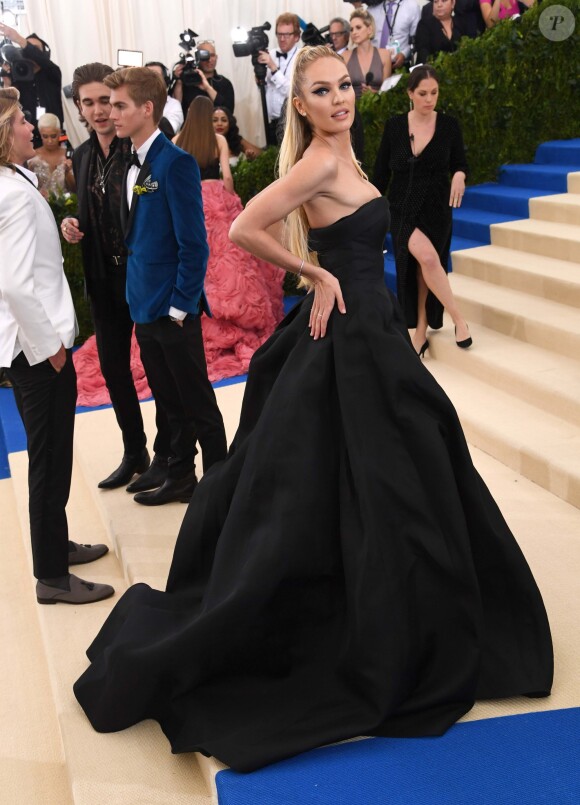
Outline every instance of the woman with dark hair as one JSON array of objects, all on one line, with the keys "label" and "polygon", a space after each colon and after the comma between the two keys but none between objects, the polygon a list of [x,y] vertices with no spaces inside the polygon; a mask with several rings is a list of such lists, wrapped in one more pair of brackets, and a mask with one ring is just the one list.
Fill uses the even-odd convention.
[{"label": "woman with dark hair", "polygon": [[385,126],[374,169],[374,184],[383,193],[389,188],[388,196],[391,210],[391,231],[394,243],[397,277],[397,295],[404,312],[408,328],[413,329],[412,344],[421,357],[428,350],[427,328],[442,328],[444,307],[454,322],[457,347],[470,348],[472,341],[468,327],[455,301],[447,275],[452,226],[452,209],[460,206],[463,198],[467,168],[461,131],[457,119],[436,111],[439,89],[438,75],[430,65],[420,65],[411,71],[407,87],[411,108],[409,112],[390,118]]},{"label": "woman with dark hair", "polygon": [[231,236],[237,243],[305,280],[311,289],[252,360],[239,426],[226,460],[213,466],[196,488],[179,535],[165,593],[137,583],[120,600],[87,652],[92,664],[75,684],[75,694],[97,731],[117,731],[149,717],[158,720],[175,753],[201,750],[244,772],[321,745],[361,736],[437,736],[473,707],[474,699],[549,694],[553,668],[549,626],[541,596],[521,551],[473,464],[454,407],[413,352],[398,305],[384,284],[382,247],[389,217],[388,204],[366,178],[354,156],[350,136],[356,98],[343,60],[326,46],[300,48],[295,58],[278,179],[256,197],[233,224]]},{"label": "woman with dark hair", "polygon": [[243,251],[228,238],[229,227],[242,210],[241,200],[235,195],[229,161],[229,149],[225,136],[215,133],[213,123],[214,106],[207,97],[197,96],[190,104],[184,126],[173,142],[196,157],[201,172],[204,213],[210,253],[204,285],[213,317],[202,316],[202,327],[209,378],[213,381],[246,373],[254,352],[272,332],[283,315],[283,271]]},{"label": "woman with dark hair", "polygon": [[228,142],[231,166],[237,164],[241,155],[245,156],[249,160],[254,159],[261,151],[260,147],[251,143],[243,138],[240,134],[236,118],[230,110],[226,107],[214,107],[212,120],[215,132],[224,136]]},{"label": "woman with dark hair", "polygon": [[221,180],[226,190],[233,194],[234,190],[233,180],[229,163],[229,149],[226,139],[220,134],[216,134],[213,127],[212,119],[214,106],[211,101],[203,96],[197,96],[191,103],[183,126],[180,132],[173,138],[173,142],[181,148],[194,156],[200,169],[202,181],[208,181]]}]

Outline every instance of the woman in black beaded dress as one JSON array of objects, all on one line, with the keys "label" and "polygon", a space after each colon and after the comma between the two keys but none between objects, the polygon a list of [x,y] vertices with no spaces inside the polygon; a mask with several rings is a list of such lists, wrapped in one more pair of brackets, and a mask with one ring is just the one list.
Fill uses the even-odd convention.
[{"label": "woman in black beaded dress", "polygon": [[404,312],[408,328],[416,330],[411,338],[416,351],[422,356],[428,348],[427,327],[442,328],[444,307],[454,321],[456,344],[465,349],[473,344],[468,327],[457,305],[447,278],[447,271],[452,229],[452,208],[460,207],[465,188],[466,164],[461,131],[456,119],[435,110],[439,89],[437,75],[430,65],[421,65],[412,71],[407,85],[412,107],[410,112],[390,118],[385,126],[374,169],[374,184],[383,194],[389,186],[388,196],[391,210],[391,230],[394,246],[397,276],[397,295]]}]

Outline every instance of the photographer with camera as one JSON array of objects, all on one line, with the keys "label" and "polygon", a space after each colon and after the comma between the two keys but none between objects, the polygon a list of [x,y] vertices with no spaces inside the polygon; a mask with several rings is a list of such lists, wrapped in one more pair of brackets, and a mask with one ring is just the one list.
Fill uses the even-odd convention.
[{"label": "photographer with camera", "polygon": [[268,126],[266,137],[268,145],[277,145],[276,128],[281,115],[283,105],[289,93],[292,62],[297,52],[300,35],[300,27],[298,15],[291,13],[283,13],[277,17],[275,29],[279,49],[274,49],[267,51],[261,51],[257,59],[259,63],[267,66],[265,94],[268,116]]},{"label": "photographer with camera", "polygon": [[[159,127],[166,135],[170,139],[180,132],[184,120],[184,116],[181,104],[178,100],[168,95],[166,101]],[[156,73],[161,77],[165,84],[168,91],[171,85],[171,80],[169,70],[162,62],[156,61],[149,61],[144,66]]]},{"label": "photographer with camera", "polygon": [[[235,97],[233,85],[227,78],[217,73],[216,68],[218,58],[213,40],[204,40],[198,43],[196,53],[201,54],[197,60],[185,57],[174,67],[173,74],[176,80],[172,93],[173,97],[181,102],[184,115],[185,117],[190,104],[195,97],[201,96],[208,97],[213,103],[215,107],[227,107],[233,114],[235,102]],[[188,63],[193,60],[192,66]]]},{"label": "photographer with camera", "polygon": [[0,22],[0,34],[12,41],[13,45],[6,45],[1,49],[4,62],[2,66],[3,87],[15,86],[20,92],[20,102],[27,119],[34,125],[34,148],[42,147],[42,141],[37,126],[38,119],[45,113],[51,113],[57,116],[60,121],[64,120],[61,94],[62,82],[61,69],[50,60],[51,51],[49,45],[34,33],[25,38],[16,30],[5,24]]}]

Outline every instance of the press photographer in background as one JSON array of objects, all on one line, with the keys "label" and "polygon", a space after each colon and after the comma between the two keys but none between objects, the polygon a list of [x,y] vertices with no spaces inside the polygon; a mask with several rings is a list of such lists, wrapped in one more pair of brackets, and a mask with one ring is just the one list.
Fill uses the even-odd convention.
[{"label": "press photographer in background", "polygon": [[[168,95],[163,112],[159,127],[170,139],[180,131],[184,121],[184,116],[181,104],[177,99]],[[144,66],[158,74],[163,80],[168,91],[171,85],[171,78],[168,69],[162,62],[156,61],[149,61]]]},{"label": "press photographer in background", "polygon": [[2,79],[4,87],[14,86],[20,91],[20,102],[27,119],[34,125],[34,148],[41,147],[42,141],[37,126],[38,119],[45,113],[53,113],[60,121],[64,121],[61,91],[62,87],[61,69],[50,59],[51,51],[47,43],[34,33],[24,38],[16,29],[0,22],[0,34],[11,40],[13,46],[8,45],[2,48],[2,56],[4,60],[2,67]]},{"label": "press photographer in background", "polygon": [[[235,95],[232,83],[224,76],[218,74],[216,69],[218,58],[213,40],[202,40],[197,44],[197,48],[194,52],[192,70],[188,62],[191,58],[184,57],[175,65],[173,72],[175,83],[171,92],[173,97],[181,103],[184,116],[186,116],[190,104],[194,98],[199,96],[208,97],[213,103],[215,107],[227,107],[233,114],[235,103]],[[182,38],[181,47],[187,47]],[[196,59],[195,53],[200,54]]]},{"label": "press photographer in background", "polygon": [[267,67],[265,91],[268,119],[268,128],[266,132],[267,145],[277,145],[278,141],[276,133],[277,127],[282,115],[282,107],[288,96],[293,61],[299,47],[300,33],[300,22],[297,14],[287,13],[280,14],[276,21],[275,31],[278,43],[278,49],[274,49],[261,51],[257,58],[258,62]]}]

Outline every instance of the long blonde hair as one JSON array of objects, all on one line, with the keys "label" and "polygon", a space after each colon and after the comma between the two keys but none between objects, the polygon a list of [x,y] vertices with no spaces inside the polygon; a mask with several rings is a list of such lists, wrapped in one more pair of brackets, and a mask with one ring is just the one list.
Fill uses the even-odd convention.
[{"label": "long blonde hair", "polygon": [[214,107],[212,102],[208,97],[198,96],[192,100],[188,110],[185,123],[175,142],[177,146],[193,155],[201,169],[207,168],[219,155],[218,143],[213,125],[213,117]]},{"label": "long blonde hair", "polygon": [[[314,46],[300,48],[295,57],[286,111],[284,135],[280,150],[278,162],[278,175],[284,177],[301,158],[312,140],[312,130],[307,117],[300,114],[292,102],[294,97],[303,98],[303,85],[307,68],[321,58],[330,58],[340,61],[344,67],[343,58],[326,46]],[[317,264],[317,256],[308,249],[309,226],[304,207],[300,206],[288,215],[285,222],[285,246],[294,254],[306,261]],[[367,178],[356,158],[351,145],[351,153],[353,164],[362,178]]]},{"label": "long blonde hair", "polygon": [[0,166],[6,166],[10,164],[10,154],[12,150],[13,138],[13,130],[14,116],[20,109],[19,99],[20,94],[17,88],[11,87],[0,89]]}]

